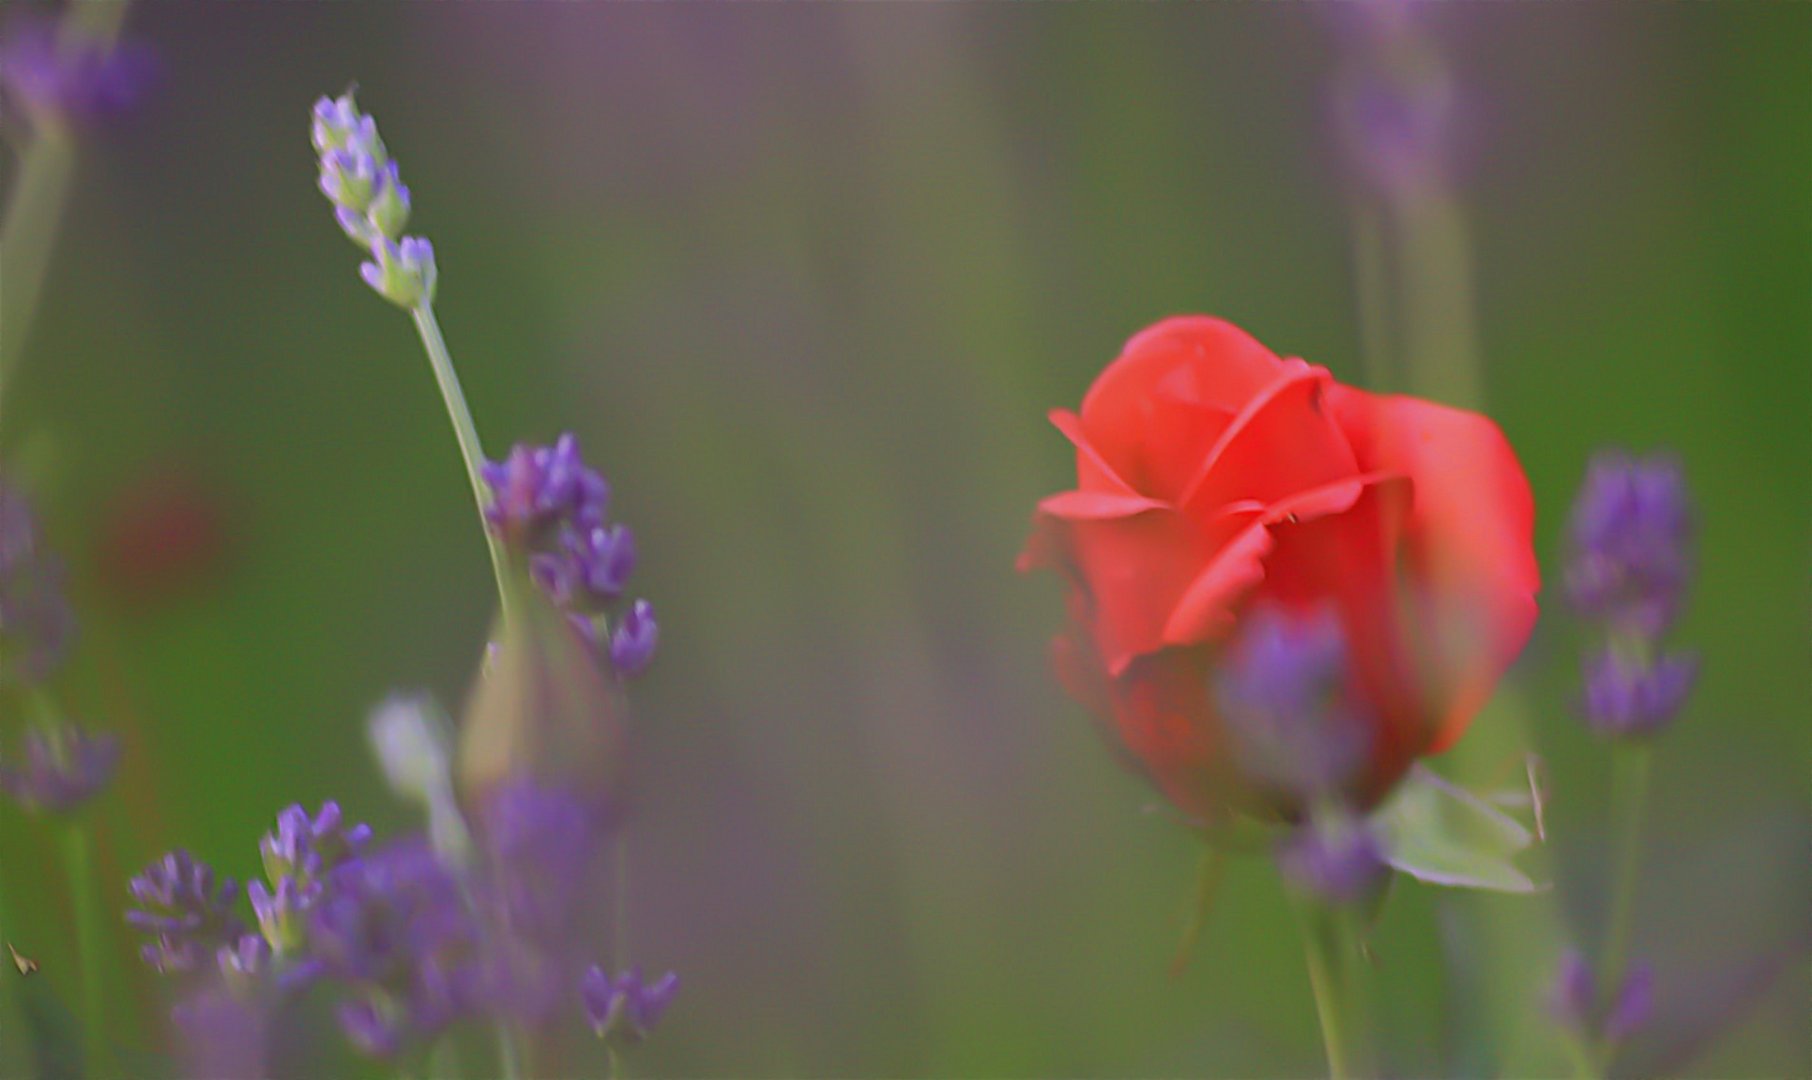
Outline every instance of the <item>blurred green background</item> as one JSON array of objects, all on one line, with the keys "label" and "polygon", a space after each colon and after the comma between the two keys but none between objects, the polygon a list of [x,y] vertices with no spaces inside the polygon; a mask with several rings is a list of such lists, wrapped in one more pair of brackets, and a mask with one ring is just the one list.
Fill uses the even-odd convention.
[{"label": "blurred green background", "polygon": [[[332,796],[385,830],[409,825],[368,762],[362,720],[393,689],[426,688],[451,705],[463,697],[491,618],[492,582],[449,427],[406,317],[369,294],[315,184],[306,117],[313,99],[356,82],[409,183],[440,262],[439,313],[490,452],[575,430],[642,544],[639,586],[661,613],[662,657],[635,691],[642,739],[631,917],[636,958],[684,973],[686,994],[636,1070],[671,1075],[1306,1075],[1322,1065],[1302,960],[1280,886],[1260,861],[1235,866],[1192,968],[1169,977],[1198,847],[1115,762],[1045,669],[1058,588],[1011,572],[1034,500],[1067,484],[1072,458],[1043,413],[1074,402],[1127,336],[1163,315],[1200,310],[1233,318],[1274,348],[1359,379],[1350,177],[1329,125],[1329,87],[1344,41],[1328,9],[1310,5],[248,5],[142,3],[128,26],[163,55],[159,92],[137,116],[91,136],[1,441],[73,565],[85,637],[64,686],[81,714],[128,739],[125,781],[98,811],[108,889],[177,843],[243,877],[278,807]],[[1588,454],[1603,444],[1678,450],[1700,506],[1702,573],[1678,639],[1702,650],[1706,669],[1688,718],[1659,749],[1635,944],[1659,965],[1661,1022],[1629,1050],[1625,1071],[1772,1076],[1808,1074],[1808,554],[1812,552],[1812,8],[1805,5],[1467,5],[1423,11],[1469,102],[1460,194],[1472,218],[1487,407],[1516,443],[1536,491],[1543,566],[1555,580],[1558,530]],[[1553,594],[1516,679],[1535,746],[1552,770],[1548,898],[1446,900],[1400,887],[1378,931],[1376,977],[1404,1073],[1450,1068],[1464,996],[1443,981],[1440,936],[1520,905],[1547,905],[1567,935],[1593,941],[1603,903],[1607,756],[1571,716],[1578,638]],[[0,806],[0,868],[51,986],[70,973],[66,907],[38,824]],[[131,1038],[152,1040],[149,978],[114,991]],[[1720,1010],[1730,1014],[1710,1049],[1687,1037]],[[173,527],[194,558],[158,561]]]}]

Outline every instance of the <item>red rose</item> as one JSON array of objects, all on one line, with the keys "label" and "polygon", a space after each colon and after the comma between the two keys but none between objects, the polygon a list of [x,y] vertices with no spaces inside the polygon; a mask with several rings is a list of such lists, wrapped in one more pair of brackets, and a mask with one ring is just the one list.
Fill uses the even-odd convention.
[{"label": "red rose", "polygon": [[1114,738],[1182,811],[1204,824],[1225,818],[1233,807],[1252,808],[1253,788],[1228,751],[1208,683],[1222,651],[1257,604],[1289,611],[1333,609],[1344,632],[1353,686],[1371,726],[1367,763],[1349,796],[1367,806],[1383,795],[1417,757],[1443,750],[1457,738],[1526,640],[1535,618],[1538,575],[1531,542],[1533,508],[1525,476],[1499,429],[1487,418],[1412,398],[1376,395],[1339,384],[1322,368],[1277,356],[1234,325],[1204,316],[1164,320],[1133,338],[1090,388],[1079,414],[1056,409],[1050,419],[1077,448],[1077,487],[1042,500],[1020,568],[1054,566],[1070,582],[1071,627],[1055,642],[1058,670],[1069,690],[1107,722]]}]

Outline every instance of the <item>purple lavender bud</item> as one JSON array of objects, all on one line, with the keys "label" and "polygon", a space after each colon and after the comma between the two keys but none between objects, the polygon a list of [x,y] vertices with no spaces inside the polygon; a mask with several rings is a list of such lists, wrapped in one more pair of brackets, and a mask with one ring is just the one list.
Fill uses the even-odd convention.
[{"label": "purple lavender bud", "polygon": [[587,1020],[599,1038],[618,1045],[633,1045],[644,1041],[651,1033],[677,994],[680,981],[675,973],[669,972],[653,983],[644,985],[639,967],[632,967],[613,980],[596,964],[585,972],[580,984],[580,1001]]},{"label": "purple lavender bud", "polygon": [[1582,1033],[1591,1031],[1594,1025],[1597,992],[1595,976],[1589,964],[1577,950],[1568,949],[1562,955],[1549,996],[1549,1009],[1555,1019],[1574,1031]]},{"label": "purple lavender bud", "polygon": [[1603,1030],[1604,1039],[1612,1043],[1620,1043],[1648,1024],[1653,1012],[1654,976],[1652,967],[1643,961],[1631,965],[1605,1019]]},{"label": "purple lavender bud", "polygon": [[303,915],[320,895],[321,885],[313,882],[304,883],[293,877],[285,876],[278,881],[274,893],[263,882],[254,881],[247,885],[247,894],[263,938],[277,954],[286,956],[299,950],[305,942],[305,926]]},{"label": "purple lavender bud", "polygon": [[289,877],[299,877],[305,883],[318,881],[341,864],[358,856],[372,836],[369,826],[362,824],[346,827],[340,806],[332,800],[323,803],[318,814],[312,817],[298,804],[287,807],[277,816],[277,829],[260,839],[260,852],[267,877],[275,883]]},{"label": "purple lavender bud", "polygon": [[0,480],[0,684],[11,679],[30,685],[45,682],[67,655],[75,630],[74,616],[63,594],[63,568],[61,562],[44,550],[36,519],[26,499]]},{"label": "purple lavender bud", "polygon": [[374,183],[373,194],[368,210],[368,223],[380,233],[392,239],[399,237],[407,223],[411,207],[409,191],[401,182],[397,164],[392,160],[379,172]]},{"label": "purple lavender bud", "polygon": [[36,811],[67,814],[77,810],[104,789],[114,774],[121,753],[118,738],[109,734],[91,735],[72,723],[51,730],[33,729],[24,735],[25,767],[0,766],[0,789],[26,808]]},{"label": "purple lavender bud", "polygon": [[1588,659],[1585,665],[1585,688],[1582,710],[1590,728],[1604,736],[1630,738],[1652,736],[1664,730],[1676,718],[1696,679],[1699,664],[1695,655],[1680,653],[1666,654],[1655,658],[1628,656],[1612,644]]},{"label": "purple lavender bud", "polygon": [[1326,823],[1312,822],[1295,830],[1277,849],[1276,858],[1280,872],[1294,888],[1332,906],[1358,905],[1375,897],[1389,880],[1390,870],[1380,843],[1362,823],[1342,821]]},{"label": "purple lavender bud", "polygon": [[402,1043],[399,1025],[391,1019],[374,1002],[362,1000],[342,1003],[336,1011],[341,1028],[350,1043],[360,1052],[372,1057],[387,1058],[396,1054]]},{"label": "purple lavender bud", "polygon": [[633,677],[643,672],[652,661],[658,642],[658,627],[650,604],[645,600],[636,600],[612,634],[610,645],[610,660],[615,669],[622,677]]},{"label": "purple lavender bud", "polygon": [[1355,780],[1365,764],[1370,745],[1369,727],[1350,690],[1344,633],[1336,616],[1329,610],[1304,618],[1269,607],[1256,610],[1219,668],[1212,688],[1238,764],[1257,782],[1303,801],[1339,791]]},{"label": "purple lavender bud", "polygon": [[432,303],[437,279],[437,270],[431,244],[421,237],[404,237],[400,242],[394,242],[374,225],[371,251],[374,260],[361,263],[360,270],[362,279],[384,298],[405,309]]},{"label": "purple lavender bud", "polygon": [[570,537],[567,545],[585,601],[598,607],[620,597],[636,563],[636,550],[633,533],[624,525],[615,525],[610,527],[596,526]]},{"label": "purple lavender bud", "polygon": [[560,555],[561,537],[566,529],[602,525],[608,505],[609,484],[582,461],[576,438],[569,433],[561,435],[552,446],[539,447],[518,443],[503,462],[487,462],[480,471],[493,493],[493,500],[486,510],[486,517],[493,530],[504,540],[525,550],[541,550],[551,555]]},{"label": "purple lavender bud", "polygon": [[194,860],[185,850],[177,849],[158,860],[129,882],[128,889],[139,908],[126,912],[127,923],[155,937],[140,953],[149,965],[163,973],[192,971],[223,947],[238,942],[247,932],[232,910],[238,887],[230,877],[217,880],[211,868]]},{"label": "purple lavender bud", "polygon": [[1566,575],[1569,595],[1582,614],[1604,621],[1613,631],[1653,639],[1665,631],[1678,611],[1690,568],[1691,514],[1679,461],[1663,454],[1637,460],[1615,450],[1595,455],[1574,505],[1569,527],[1571,549]]},{"label": "purple lavender bud", "polygon": [[140,101],[157,74],[156,54],[146,45],[130,42],[107,45],[87,40],[71,40],[51,21],[26,18],[15,21],[0,38],[0,88],[29,115],[69,121],[92,121],[115,118],[128,112]]}]

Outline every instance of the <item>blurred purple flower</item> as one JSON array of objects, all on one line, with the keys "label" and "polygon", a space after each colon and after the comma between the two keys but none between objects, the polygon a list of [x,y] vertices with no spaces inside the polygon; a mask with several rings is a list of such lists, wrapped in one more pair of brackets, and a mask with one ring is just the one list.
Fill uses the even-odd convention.
[{"label": "blurred purple flower", "polygon": [[110,45],[70,38],[51,20],[29,17],[15,18],[0,41],[0,87],[30,115],[83,122],[110,119],[126,114],[141,100],[157,74],[156,54],[147,46],[133,41]]},{"label": "blurred purple flower", "polygon": [[75,618],[62,592],[64,570],[60,561],[43,549],[37,521],[25,497],[0,480],[0,681],[11,679],[27,684],[39,684],[49,677],[67,654],[75,631]]},{"label": "blurred purple flower", "polygon": [[586,1019],[599,1038],[620,1046],[640,1043],[647,1038],[677,995],[679,984],[678,976],[671,971],[652,983],[644,984],[640,967],[631,967],[613,980],[599,965],[591,965],[580,981],[580,999]]},{"label": "blurred purple flower", "polygon": [[1549,996],[1549,1008],[1552,1015],[1569,1029],[1583,1033],[1592,1031],[1597,1004],[1596,978],[1589,964],[1581,953],[1574,949],[1567,949],[1562,955]]},{"label": "blurred purple flower", "polygon": [[1255,611],[1215,675],[1214,698],[1231,740],[1232,753],[1249,775],[1303,801],[1339,791],[1354,780],[1366,763],[1371,731],[1349,690],[1345,634],[1334,612],[1324,610],[1306,618],[1292,615],[1271,607]]},{"label": "blurred purple flower", "polygon": [[269,1017],[264,1003],[244,994],[235,993],[228,984],[215,979],[204,984],[172,1009],[171,1017],[177,1032],[187,1075],[202,1077],[252,1077],[269,1075],[265,1056]]},{"label": "blurred purple flower", "polygon": [[1275,858],[1285,880],[1296,889],[1332,906],[1358,905],[1375,897],[1388,881],[1391,871],[1380,842],[1361,822],[1343,820],[1332,822],[1310,822],[1294,830],[1278,847]]},{"label": "blurred purple flower", "polygon": [[1606,646],[1585,662],[1585,687],[1582,710],[1589,726],[1603,736],[1638,737],[1653,735],[1665,729],[1678,714],[1698,675],[1698,661],[1695,655],[1675,653],[1655,658],[1625,655],[1614,646]]},{"label": "blurred purple flower", "polygon": [[1619,1044],[1648,1024],[1653,1012],[1654,976],[1653,968],[1645,962],[1637,962],[1630,966],[1619,990],[1608,1011],[1603,1026],[1603,1037],[1608,1041]]},{"label": "blurred purple flower", "polygon": [[155,862],[128,883],[129,892],[139,907],[126,913],[127,923],[155,936],[140,952],[146,963],[162,972],[191,972],[225,946],[238,944],[247,930],[232,909],[238,890],[232,878],[217,878],[210,867],[193,859],[185,850],[177,849]]},{"label": "blurred purple flower", "polygon": [[1454,81],[1437,42],[1422,23],[1416,5],[1396,0],[1357,0],[1327,7],[1337,21],[1347,59],[1343,73],[1336,83],[1333,104],[1334,123],[1357,172],[1383,194],[1398,198],[1418,195],[1446,181],[1455,155],[1460,105]]},{"label": "blurred purple flower", "polygon": [[111,734],[90,734],[74,724],[63,724],[51,730],[33,728],[24,735],[24,767],[0,766],[0,788],[25,808],[44,812],[69,813],[79,808],[105,788],[115,772],[120,754],[119,740]]},{"label": "blurred purple flower", "polygon": [[624,677],[633,677],[643,672],[651,663],[658,643],[659,629],[650,604],[645,600],[637,600],[623,617],[612,636],[610,644],[610,660],[616,671]]},{"label": "blurred purple flower", "polygon": [[1690,567],[1691,513],[1679,461],[1663,454],[1640,460],[1614,450],[1595,455],[1574,505],[1569,526],[1570,550],[1566,572],[1568,593],[1581,614],[1605,622],[1613,631],[1651,639],[1662,635],[1677,615]]}]

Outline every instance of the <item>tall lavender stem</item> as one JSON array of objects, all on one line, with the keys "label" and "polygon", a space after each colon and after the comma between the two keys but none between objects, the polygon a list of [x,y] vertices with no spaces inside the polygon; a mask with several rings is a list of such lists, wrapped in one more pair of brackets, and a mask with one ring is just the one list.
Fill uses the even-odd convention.
[{"label": "tall lavender stem", "polygon": [[[34,117],[34,136],[20,163],[15,187],[0,223],[0,278],[6,285],[0,296],[0,405],[4,405],[6,385],[16,366],[32,320],[67,199],[68,182],[74,166],[75,142],[70,126],[52,113]],[[130,5],[129,0],[116,0],[108,3],[73,3],[56,39],[66,49],[78,39],[99,50],[108,50],[117,38]]]},{"label": "tall lavender stem", "polygon": [[[1604,942],[1598,970],[1606,985],[1616,987],[1623,983],[1628,962],[1629,940],[1640,861],[1642,822],[1646,805],[1652,751],[1648,743],[1622,743],[1613,749],[1613,810],[1618,826],[1615,873]],[[1615,1047],[1607,1041],[1596,1049],[1597,1064],[1603,1069]]]},{"label": "tall lavender stem", "polygon": [[[482,523],[492,496],[481,471],[486,459],[468,404],[430,302],[425,299],[411,309],[411,314],[427,355],[451,422],[468,475]],[[489,527],[483,530],[502,604],[507,618],[512,602],[508,576],[508,565],[501,540]]]}]

